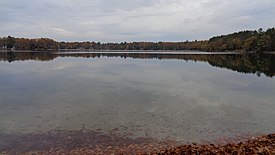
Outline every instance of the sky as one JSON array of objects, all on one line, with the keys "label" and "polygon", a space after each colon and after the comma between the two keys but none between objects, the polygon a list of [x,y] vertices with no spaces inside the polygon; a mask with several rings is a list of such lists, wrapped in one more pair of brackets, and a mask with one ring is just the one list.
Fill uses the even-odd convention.
[{"label": "sky", "polygon": [[201,40],[208,39],[213,36],[231,33],[243,30],[256,30],[260,28],[267,29],[275,26],[275,0],[0,0],[0,37],[11,35],[15,37],[36,38],[46,37],[54,39],[58,41],[93,41],[110,42],[155,41],[170,41]]}]

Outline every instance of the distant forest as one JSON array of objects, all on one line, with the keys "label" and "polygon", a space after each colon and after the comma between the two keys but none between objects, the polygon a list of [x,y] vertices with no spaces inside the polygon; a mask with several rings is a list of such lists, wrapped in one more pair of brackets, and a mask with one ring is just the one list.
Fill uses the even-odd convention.
[{"label": "distant forest", "polygon": [[0,38],[0,49],[30,50],[64,50],[68,49],[89,50],[194,50],[214,52],[233,51],[250,52],[248,51],[263,52],[268,52],[275,51],[275,28],[270,28],[265,31],[262,28],[257,31],[242,31],[235,33],[213,37],[208,40],[197,41],[171,42],[131,42],[111,43],[89,42],[58,42],[52,39],[46,38],[31,39],[23,38],[17,38],[9,36]]}]

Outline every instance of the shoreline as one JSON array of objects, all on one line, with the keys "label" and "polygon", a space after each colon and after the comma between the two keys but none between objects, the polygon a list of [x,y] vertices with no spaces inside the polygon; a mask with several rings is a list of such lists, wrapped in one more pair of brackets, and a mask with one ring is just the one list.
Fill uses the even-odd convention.
[{"label": "shoreline", "polygon": [[191,50],[104,50],[96,49],[92,50],[86,49],[58,49],[38,50],[24,50],[6,49],[0,49],[0,52],[5,53],[13,52],[14,53],[45,53],[61,55],[80,54],[150,54],[169,55],[228,55],[226,54],[232,55],[236,55],[255,54],[275,54],[275,50],[274,52],[260,52],[250,51],[248,52],[236,50],[237,51],[229,51],[217,52],[219,51],[211,52],[207,51]]},{"label": "shoreline", "polygon": [[215,145],[211,144],[207,145],[183,145],[178,147],[170,148],[159,152],[156,154],[162,155],[171,154],[175,155],[180,154],[261,154],[270,155],[275,154],[275,134],[268,134],[270,135],[261,136],[256,138],[252,137],[251,139],[244,142],[234,143],[229,143],[225,145]]},{"label": "shoreline", "polygon": [[0,132],[0,154],[67,154],[158,154],[162,155],[169,154],[197,154],[195,153],[204,154],[251,154],[256,153],[271,154],[275,154],[275,134],[272,134],[260,136],[246,136],[242,137],[241,135],[232,140],[215,142],[187,143],[180,142],[167,139],[160,140],[152,138],[146,138],[140,137],[134,138],[130,138],[126,136],[122,136],[114,132],[109,134],[105,134],[99,131],[95,131],[83,128],[84,129],[73,131],[61,130],[51,131],[47,133],[33,133],[20,135],[20,134],[5,135]]}]

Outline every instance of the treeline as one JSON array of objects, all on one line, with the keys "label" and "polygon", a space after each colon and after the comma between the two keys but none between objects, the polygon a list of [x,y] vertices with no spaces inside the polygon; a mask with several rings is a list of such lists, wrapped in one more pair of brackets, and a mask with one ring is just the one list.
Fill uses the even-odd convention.
[{"label": "treeline", "polygon": [[257,31],[243,31],[236,33],[214,37],[209,40],[208,43],[207,51],[233,51],[237,50],[244,51],[253,51],[260,52],[271,51],[275,51],[275,28],[271,28],[264,31],[261,28]]},{"label": "treeline", "polygon": [[55,41],[52,39],[44,38],[34,39],[20,38],[16,38],[9,36],[8,37],[0,38],[0,48],[12,49],[13,48],[17,50],[47,50],[51,49],[55,50],[59,49],[59,43]]},{"label": "treeline", "polygon": [[170,42],[131,42],[111,43],[89,42],[58,42],[51,39],[45,38],[34,39],[18,38],[11,37],[11,36],[0,38],[0,48],[14,49],[19,50],[64,50],[68,49],[91,50],[194,50],[214,52],[233,51],[241,51],[245,52],[247,51],[266,52],[275,51],[275,28],[271,28],[264,31],[261,29],[253,31],[243,31],[231,34],[214,37],[208,40],[198,41]]}]

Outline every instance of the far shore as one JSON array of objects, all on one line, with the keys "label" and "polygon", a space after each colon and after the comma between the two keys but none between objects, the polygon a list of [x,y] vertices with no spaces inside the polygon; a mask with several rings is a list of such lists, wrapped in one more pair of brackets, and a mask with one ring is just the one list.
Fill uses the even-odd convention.
[{"label": "far shore", "polygon": [[[110,50],[90,49],[58,49],[36,50],[25,50],[5,49],[0,49],[0,52],[25,52],[35,52],[33,53],[40,52],[48,52],[52,54],[98,54],[167,54],[176,55],[180,54],[187,55],[192,54],[197,55],[195,54],[202,55],[216,55],[235,54],[254,54],[258,52],[252,51],[248,52],[240,51],[232,51],[216,52],[212,52],[193,50]],[[275,54],[275,50],[274,52],[261,52],[261,54]]]}]

